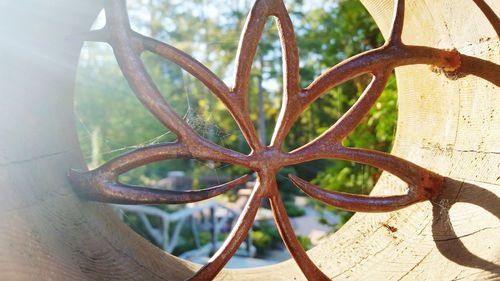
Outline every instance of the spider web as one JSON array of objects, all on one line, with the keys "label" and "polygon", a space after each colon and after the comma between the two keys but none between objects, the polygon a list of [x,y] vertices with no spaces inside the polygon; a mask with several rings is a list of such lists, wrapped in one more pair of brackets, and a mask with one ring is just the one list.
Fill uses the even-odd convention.
[{"label": "spider web", "polygon": [[[157,133],[154,137],[148,138],[140,142],[129,145],[121,143],[119,139],[106,137],[101,133],[99,124],[89,125],[84,115],[76,111],[75,113],[79,130],[80,140],[85,152],[84,156],[90,168],[96,168],[103,159],[109,159],[113,157],[139,148],[161,143],[171,142],[175,135],[169,130]],[[187,108],[181,118],[202,136],[215,142],[223,146],[227,146],[228,140],[232,135],[242,135],[238,130],[232,130],[220,127],[213,118],[214,113],[210,113],[207,118],[198,112],[190,97],[190,87],[193,86],[190,79],[185,78],[189,74],[183,73],[183,84],[185,100]],[[192,159],[194,168],[201,166],[210,171],[205,173],[219,178],[220,172],[229,167],[231,165],[222,163],[218,164],[208,161],[203,161]],[[124,119],[134,118],[134,116],[123,116]],[[222,184],[224,180],[220,179],[218,184]],[[214,108],[213,103],[208,107]],[[77,95],[77,104],[80,95]],[[140,120],[133,123],[140,123]],[[134,134],[134,132],[129,133]]]}]

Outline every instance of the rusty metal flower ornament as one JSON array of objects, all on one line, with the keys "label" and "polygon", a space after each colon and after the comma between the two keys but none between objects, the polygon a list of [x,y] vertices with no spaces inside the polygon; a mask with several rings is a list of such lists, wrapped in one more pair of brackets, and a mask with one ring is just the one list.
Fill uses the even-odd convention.
[{"label": "rusty metal flower ornament", "polygon": [[[126,185],[118,181],[119,175],[136,167],[161,160],[180,158],[191,158],[229,163],[246,167],[256,172],[257,180],[250,197],[234,228],[223,245],[204,267],[203,266],[190,280],[209,280],[214,278],[238,249],[251,227],[262,200],[268,198],[282,238],[290,253],[309,280],[325,280],[329,279],[309,258],[298,242],[279,194],[275,176],[282,167],[322,158],[342,159],[371,165],[391,173],[408,183],[409,191],[404,195],[378,197],[357,195],[327,191],[294,176],[289,176],[293,183],[310,196],[335,207],[352,211],[371,212],[388,212],[408,206],[414,203],[432,199],[439,195],[443,182],[443,177],[405,160],[383,152],[345,147],[340,143],[360,122],[381,94],[394,67],[413,64],[431,64],[445,71],[458,71],[474,73],[461,68],[461,59],[467,57],[456,52],[427,47],[406,45],[401,42],[404,13],[404,0],[397,1],[390,36],[382,47],[362,53],[331,68],[315,80],[305,89],[299,88],[299,57],[291,20],[282,0],[257,0],[248,16],[238,49],[233,89],[229,87],[205,66],[181,51],[167,44],[134,32],[130,27],[125,1],[108,0],[105,7],[107,23],[103,29],[86,34],[86,40],[106,42],[111,45],[119,65],[130,86],[144,106],[166,127],[176,134],[178,138],[176,142],[148,146],[117,157],[97,169],[87,172],[70,171],[70,179],[77,193],[83,198],[89,200],[122,204],[176,204],[204,200],[220,194],[247,181],[245,176],[222,185],[198,191],[169,191]],[[179,117],[164,99],[148,74],[139,56],[143,51],[149,51],[172,61],[197,78],[224,103],[236,121],[252,151],[246,155],[219,146],[200,136],[183,119]],[[284,77],[283,103],[270,145],[262,144],[251,121],[248,106],[248,89],[251,67],[266,20],[269,16],[275,16],[283,52]],[[372,81],[356,103],[327,131],[309,143],[291,152],[282,152],[281,146],[292,125],[304,109],[329,89],[363,74],[372,74]],[[498,78],[492,82],[498,84]]]}]

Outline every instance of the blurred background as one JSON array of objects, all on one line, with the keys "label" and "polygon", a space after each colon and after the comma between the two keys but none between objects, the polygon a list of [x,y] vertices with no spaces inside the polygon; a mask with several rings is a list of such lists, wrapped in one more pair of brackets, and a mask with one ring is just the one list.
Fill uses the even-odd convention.
[{"label": "blurred background", "polygon": [[[103,43],[85,43],[80,60],[76,88],[75,111],[80,143],[89,168],[94,168],[119,155],[139,147],[176,140],[175,135],[162,126],[142,105],[132,93],[119,69],[110,47]],[[254,1],[238,0],[128,0],[128,7],[133,29],[143,34],[163,41],[191,55],[204,64],[225,81],[227,85],[231,85],[237,46],[244,21]],[[250,193],[251,182],[214,199],[194,204],[167,206],[117,206],[117,211],[125,223],[146,239],[169,253],[204,264],[221,244],[230,231]],[[294,26],[299,49],[301,86],[305,87],[328,68],[354,55],[381,45],[383,38],[371,17],[359,1],[326,0],[304,1],[285,1]],[[372,167],[338,160],[320,160],[284,168],[277,176],[280,191],[297,236],[305,250],[313,247],[327,234],[335,231],[351,217],[352,213],[325,206],[309,198],[291,184],[286,175],[291,173],[329,190],[369,194],[381,171]],[[219,145],[247,154],[250,150],[236,124],[224,106],[203,84],[174,64],[153,54],[143,53],[142,58],[152,78],[176,112],[204,137]],[[281,47],[274,20],[269,18],[256,55],[252,70],[249,100],[251,117],[262,141],[269,143],[281,104],[283,75]],[[241,167],[218,162],[181,159],[160,162],[138,168],[119,177],[122,182],[165,189],[182,190],[200,189],[224,183],[241,175],[253,172]],[[362,76],[343,84],[322,96],[304,112],[289,133],[283,149],[290,151],[307,143],[329,128],[357,99],[370,80],[368,76]],[[392,76],[381,97],[364,121],[343,143],[347,146],[389,151],[392,145],[397,115],[396,81]],[[259,266],[279,262],[289,257],[276,229],[269,207],[264,204],[259,211],[251,233],[236,255],[227,266],[235,268]],[[105,25],[105,17],[101,12],[92,29],[97,29]]]}]

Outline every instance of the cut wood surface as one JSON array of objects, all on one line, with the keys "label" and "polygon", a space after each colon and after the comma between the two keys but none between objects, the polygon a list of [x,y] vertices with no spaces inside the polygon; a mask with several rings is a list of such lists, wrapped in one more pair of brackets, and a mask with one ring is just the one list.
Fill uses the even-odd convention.
[{"label": "cut wood surface", "polygon": [[[198,266],[176,258],[154,247],[131,230],[104,204],[84,202],[77,198],[68,183],[67,174],[69,168],[84,168],[84,163],[76,134],[73,110],[73,87],[81,42],[76,41],[70,36],[88,29],[100,9],[101,1],[58,0],[54,1],[29,0],[25,1],[3,1],[0,5],[0,169],[0,280],[183,280],[193,275]],[[397,74],[399,112],[396,141],[392,153],[409,160],[447,177],[444,192],[435,202],[424,202],[396,212],[377,214],[357,214],[338,232],[329,236],[318,246],[308,252],[315,263],[331,278],[337,280],[471,280],[500,279],[500,88],[477,77],[469,76],[453,80],[425,65],[398,67]],[[473,0],[408,1],[403,38],[403,42],[449,49],[455,48],[461,53],[500,64],[500,43],[498,35]],[[304,276],[292,260],[271,266],[253,269],[225,270],[216,277],[221,280],[304,280]],[[364,4],[375,19],[383,33],[387,35],[392,13],[393,1],[363,0]],[[405,185],[391,174],[383,174],[372,194],[385,195],[404,193]],[[488,4],[496,14],[500,15],[500,1],[488,0]]]}]

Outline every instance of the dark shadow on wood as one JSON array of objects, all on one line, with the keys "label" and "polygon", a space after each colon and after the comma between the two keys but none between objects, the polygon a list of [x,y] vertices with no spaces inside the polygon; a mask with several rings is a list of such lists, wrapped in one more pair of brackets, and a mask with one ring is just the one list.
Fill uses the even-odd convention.
[{"label": "dark shadow on wood", "polygon": [[451,261],[461,265],[473,268],[478,268],[492,273],[500,278],[500,265],[482,258],[469,251],[460,238],[473,235],[483,229],[458,237],[450,220],[449,211],[455,203],[467,203],[477,205],[500,219],[500,198],[495,194],[485,189],[475,185],[461,181],[459,181],[449,178],[445,178],[445,187],[443,193],[433,204],[433,219],[432,230],[433,238],[440,253]]}]

